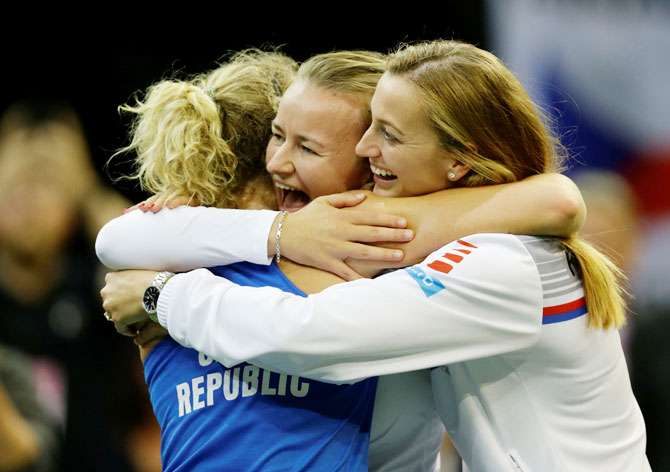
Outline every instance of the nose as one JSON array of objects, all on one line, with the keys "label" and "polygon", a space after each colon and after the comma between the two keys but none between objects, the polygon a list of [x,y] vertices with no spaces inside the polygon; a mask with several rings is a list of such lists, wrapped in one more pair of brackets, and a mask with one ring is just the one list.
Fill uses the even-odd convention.
[{"label": "nose", "polygon": [[376,142],[373,128],[371,125],[366,131],[360,140],[357,144],[355,150],[357,155],[362,158],[371,158],[378,157],[382,154]]},{"label": "nose", "polygon": [[291,174],[295,171],[289,150],[288,151],[286,142],[279,144],[269,144],[266,151],[266,168],[269,173],[274,174]]}]

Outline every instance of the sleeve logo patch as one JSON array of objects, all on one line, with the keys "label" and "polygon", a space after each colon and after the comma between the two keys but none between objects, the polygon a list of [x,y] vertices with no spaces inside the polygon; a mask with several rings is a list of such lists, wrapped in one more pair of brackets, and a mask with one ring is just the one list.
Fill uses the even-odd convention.
[{"label": "sleeve logo patch", "polygon": [[457,240],[457,243],[465,247],[451,249],[454,252],[459,252],[463,255],[448,252],[442,255],[441,257],[449,261],[435,260],[427,265],[432,269],[447,274],[453,269],[453,264],[458,264],[464,259],[464,255],[468,255],[471,254],[472,250],[478,248],[475,246],[462,240]]},{"label": "sleeve logo patch", "polygon": [[418,284],[423,291],[426,297],[430,297],[445,288],[443,284],[438,280],[432,278],[425,273],[421,268],[417,266],[409,267],[404,269]]},{"label": "sleeve logo patch", "polygon": [[[453,269],[453,265],[459,263],[477,247],[463,240],[456,240],[463,247],[455,248],[439,257],[444,260],[438,259],[428,264],[428,267],[436,271],[447,274]],[[405,269],[410,276],[417,282],[427,297],[430,297],[446,287],[440,281],[429,276],[418,266],[414,266]]]}]

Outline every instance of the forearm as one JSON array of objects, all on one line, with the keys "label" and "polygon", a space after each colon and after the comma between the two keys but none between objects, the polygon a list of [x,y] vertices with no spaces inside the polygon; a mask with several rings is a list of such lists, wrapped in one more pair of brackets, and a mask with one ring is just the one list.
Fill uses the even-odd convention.
[{"label": "forearm", "polygon": [[259,264],[269,264],[269,259],[266,251],[268,235],[277,213],[267,210],[235,210],[199,207],[181,207],[173,210],[166,209],[155,214],[132,211],[107,223],[100,232],[96,241],[96,253],[103,264],[114,270],[135,269],[169,270],[178,272],[197,268],[228,264],[245,260]]},{"label": "forearm", "polygon": [[[471,188],[460,188],[450,189],[423,196],[407,198],[381,198],[371,195],[359,208],[389,213],[406,218],[416,235],[410,243],[395,245],[405,251],[405,259],[398,266],[405,266],[419,261],[446,242],[454,240],[469,234],[482,233],[499,233],[556,236],[567,236],[576,232],[583,224],[586,211],[580,192],[571,180],[560,174],[542,174],[517,183]],[[359,267],[375,265],[368,262],[352,263]]]},{"label": "forearm", "polygon": [[[455,216],[455,224],[456,238],[479,232],[499,232],[511,234],[540,235],[565,237],[577,232],[585,221],[586,209],[581,194],[575,184],[564,175],[554,173],[533,176],[516,183],[475,188],[459,189],[452,202],[444,202],[463,208]],[[443,217],[450,217],[451,209]]]},{"label": "forearm", "polygon": [[[228,366],[246,361],[278,371],[333,382],[346,382],[368,377],[437,366],[526,347],[535,342],[541,314],[541,293],[535,267],[519,244],[511,248],[501,246],[494,240],[492,245],[471,258],[471,270],[462,272],[464,278],[444,277],[439,273],[432,274],[451,286],[428,298],[407,271],[402,271],[374,280],[360,280],[347,284],[340,284],[307,298],[294,296],[269,287],[258,288],[240,287],[203,270],[175,276],[168,282],[159,300],[159,319],[175,341],[210,356]],[[516,281],[514,293],[509,290],[510,279]],[[496,267],[489,268],[491,256],[497,259]],[[509,317],[501,317],[499,313],[511,313]],[[425,272],[434,272],[421,264]]]}]

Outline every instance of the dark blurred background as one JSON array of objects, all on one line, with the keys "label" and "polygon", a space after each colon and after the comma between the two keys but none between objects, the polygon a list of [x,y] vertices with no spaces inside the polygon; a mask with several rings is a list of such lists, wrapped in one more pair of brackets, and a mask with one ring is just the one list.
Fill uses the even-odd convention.
[{"label": "dark blurred background", "polygon": [[[132,170],[122,157],[105,166],[112,153],[126,143],[129,120],[119,115],[116,108],[163,77],[198,73],[213,68],[227,51],[274,44],[299,61],[324,51],[359,48],[388,51],[401,42],[449,38],[471,42],[498,55],[519,77],[540,106],[547,111],[574,156],[568,173],[581,187],[590,214],[584,229],[630,276],[631,321],[621,333],[635,391],[647,421],[650,459],[654,470],[670,470],[669,431],[670,351],[666,339],[670,331],[670,150],[670,2],[662,1],[583,2],[551,0],[443,1],[440,7],[371,5],[372,13],[356,14],[343,5],[306,5],[287,13],[284,5],[255,6],[247,11],[201,4],[141,11],[109,12],[26,11],[6,19],[2,33],[0,112],[13,130],[12,105],[27,97],[57,124],[47,133],[28,135],[15,143],[0,134],[0,151],[28,164],[0,167],[0,281],[0,408],[14,408],[21,412],[37,410],[33,404],[21,401],[23,380],[35,390],[35,406],[41,402],[46,415],[29,419],[44,430],[44,442],[54,444],[54,457],[44,459],[45,468],[24,470],[108,470],[139,472],[156,470],[159,434],[148,404],[140,364],[130,339],[119,337],[103,318],[98,292],[104,272],[94,258],[93,241],[100,224],[122,212],[124,205],[147,197],[130,183],[110,180]],[[38,160],[57,151],[84,157],[70,169],[50,167]],[[49,179],[49,171],[66,182],[62,198]],[[33,197],[46,188],[45,197],[33,203]],[[45,215],[63,214],[63,220],[47,219]],[[52,234],[45,241],[27,235]],[[64,220],[73,229],[59,233]],[[35,168],[47,177],[40,181]]]},{"label": "dark blurred background", "polygon": [[[342,12],[323,11],[317,14],[306,11],[277,15],[270,11],[261,15],[256,11],[231,15],[222,8],[204,9],[193,15],[194,21],[164,14],[150,20],[130,17],[118,18],[117,25],[85,23],[79,20],[47,21],[18,33],[2,32],[6,45],[3,52],[4,86],[0,95],[0,109],[22,95],[39,95],[64,98],[70,101],[80,113],[96,164],[101,169],[115,149],[125,142],[126,124],[117,112],[117,107],[130,100],[133,94],[166,76],[197,73],[216,67],[217,60],[228,51],[267,45],[281,45],[284,52],[300,61],[313,54],[332,50],[357,48],[387,51],[402,41],[443,38],[463,39],[481,45],[485,45],[484,8],[482,1],[448,2],[439,9],[439,18],[422,12],[420,21],[400,12],[380,22]],[[136,199],[143,197],[131,188],[123,188],[124,193]]]}]

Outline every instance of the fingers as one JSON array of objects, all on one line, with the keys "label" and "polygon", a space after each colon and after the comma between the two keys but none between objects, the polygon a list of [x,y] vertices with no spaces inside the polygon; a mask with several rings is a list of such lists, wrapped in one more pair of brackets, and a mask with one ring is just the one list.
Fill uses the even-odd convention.
[{"label": "fingers", "polygon": [[346,281],[351,281],[363,278],[360,274],[355,271],[345,263],[341,261],[334,261],[330,267],[326,270],[338,276]]},{"label": "fingers", "polygon": [[134,205],[133,205],[124,209],[124,213],[126,213],[139,209],[140,204],[136,204]]},{"label": "fingers", "polygon": [[364,244],[355,244],[355,243],[347,247],[347,256],[354,259],[396,262],[402,261],[404,257],[404,251],[397,249],[393,249],[381,247],[371,246]]},{"label": "fingers", "polygon": [[167,197],[163,195],[156,195],[147,200],[148,204],[149,205],[145,207],[145,211],[156,213],[163,209]]},{"label": "fingers", "polygon": [[148,207],[152,202],[149,201],[155,198],[155,196],[148,199],[125,209],[124,208],[124,213],[127,213],[134,210],[140,210],[144,212],[146,212]]},{"label": "fingers", "polygon": [[385,242],[405,243],[411,241],[414,237],[414,231],[407,229],[395,229],[382,227],[366,226],[358,226],[353,228],[349,238],[353,241],[368,243]]},{"label": "fingers", "polygon": [[123,321],[115,320],[113,314],[107,311],[105,311],[104,315],[107,320],[113,323],[115,328],[118,333],[122,335],[131,337],[136,335],[136,329],[133,327],[128,325]]},{"label": "fingers", "polygon": [[355,206],[365,200],[366,196],[364,193],[343,193],[339,194],[335,194],[320,197],[314,200],[320,200],[324,202],[333,207],[338,208],[350,207]]},{"label": "fingers", "polygon": [[190,205],[195,206],[198,204],[192,198],[184,196],[176,197],[164,203],[165,208],[173,209],[182,206]]},{"label": "fingers", "polygon": [[152,271],[145,271],[136,270],[132,271],[110,272],[105,275],[105,284],[100,291],[105,318],[114,323],[116,331],[125,336],[135,336],[136,330],[132,324],[145,320],[148,316],[142,305],[142,297],[145,288],[149,286],[155,275]]},{"label": "fingers", "polygon": [[134,337],[136,334],[135,330],[124,324],[120,323],[115,323],[115,327],[117,332],[122,335],[130,337]]},{"label": "fingers", "polygon": [[352,224],[361,225],[386,227],[391,228],[407,228],[408,223],[405,218],[389,214],[369,212],[365,211],[349,211],[345,213]]},{"label": "fingers", "polygon": [[127,213],[131,211],[139,209],[140,210],[144,212],[148,211],[148,210],[154,203],[154,202],[158,197],[159,196],[155,195],[144,201],[134,205],[125,209],[124,208],[124,213]]},{"label": "fingers", "polygon": [[164,208],[168,208],[173,209],[185,205],[193,205],[197,204],[192,198],[184,196],[172,198],[168,200],[168,196],[160,194],[157,194],[136,205],[131,206],[125,210],[126,213],[133,210],[138,209],[144,212],[149,212],[156,213],[160,211]]},{"label": "fingers", "polygon": [[153,322],[148,322],[140,328],[137,331],[134,341],[136,345],[141,346],[153,340],[162,338],[168,334],[168,332],[158,324]]}]

